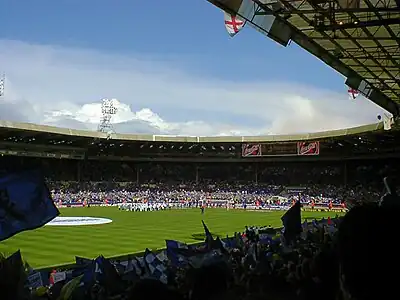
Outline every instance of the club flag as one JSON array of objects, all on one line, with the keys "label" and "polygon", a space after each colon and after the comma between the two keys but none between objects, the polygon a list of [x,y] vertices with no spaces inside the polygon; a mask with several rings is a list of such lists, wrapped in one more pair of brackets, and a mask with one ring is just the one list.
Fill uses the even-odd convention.
[{"label": "club flag", "polygon": [[168,248],[173,249],[188,249],[188,245],[184,243],[178,241],[172,240],[166,240],[166,246],[168,250]]},{"label": "club flag", "polygon": [[203,227],[204,227],[206,242],[209,241],[207,240],[213,241],[213,239],[212,235],[204,221],[202,220]]},{"label": "club flag", "polygon": [[301,215],[301,205],[300,201],[297,201],[281,218],[284,228],[284,236],[285,240],[289,242],[295,238],[296,236],[302,232]]},{"label": "club flag", "polygon": [[103,256],[99,256],[95,261],[95,266],[96,280],[105,287],[107,291],[111,292],[113,294],[121,291],[121,282],[120,277],[115,266],[111,263],[109,259],[104,258]]},{"label": "club flag", "polygon": [[91,264],[93,260],[91,259],[81,257],[77,256],[76,255],[75,260],[76,265],[87,265]]},{"label": "club flag", "polygon": [[134,258],[128,260],[126,269],[125,270],[125,274],[132,273],[136,275],[138,277],[142,276],[145,273],[141,266],[139,261],[134,257]]},{"label": "club flag", "polygon": [[218,237],[217,237],[214,242],[214,247],[215,249],[219,249],[220,250],[222,254],[227,254],[229,253],[228,248],[226,243]]},{"label": "club flag", "polygon": [[166,252],[167,256],[169,259],[171,264],[177,267],[182,266],[187,264],[187,257],[190,256],[192,251],[189,248],[187,244],[178,241],[172,240],[166,240]]},{"label": "club flag", "polygon": [[146,249],[144,256],[144,260],[149,271],[149,274],[151,278],[158,280],[165,284],[169,283],[168,282],[167,268],[156,256],[153,252],[148,249]]},{"label": "club flag", "polygon": [[39,171],[25,171],[0,178],[0,241],[5,240],[14,235],[23,231],[35,229],[44,225],[60,214],[52,199],[43,177]]}]

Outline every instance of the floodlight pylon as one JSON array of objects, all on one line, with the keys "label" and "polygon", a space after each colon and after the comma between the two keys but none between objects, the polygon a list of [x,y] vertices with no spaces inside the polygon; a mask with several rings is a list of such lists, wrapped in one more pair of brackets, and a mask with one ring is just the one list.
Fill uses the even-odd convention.
[{"label": "floodlight pylon", "polygon": [[3,73],[2,77],[0,79],[0,97],[4,96],[5,92],[5,74]]},{"label": "floodlight pylon", "polygon": [[111,121],[112,117],[112,116],[116,114],[118,110],[116,106],[114,105],[114,101],[111,99],[102,99],[102,101],[101,110],[102,114],[98,128],[99,133],[100,132],[109,133],[107,134],[115,133],[114,128]]}]

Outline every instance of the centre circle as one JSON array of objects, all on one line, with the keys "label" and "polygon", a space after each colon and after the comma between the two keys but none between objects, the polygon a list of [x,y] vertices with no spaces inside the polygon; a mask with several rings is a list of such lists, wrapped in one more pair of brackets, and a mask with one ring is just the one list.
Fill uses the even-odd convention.
[{"label": "centre circle", "polygon": [[107,224],[112,222],[112,220],[107,218],[91,217],[56,217],[45,225],[46,226],[77,226],[90,225],[94,225]]}]

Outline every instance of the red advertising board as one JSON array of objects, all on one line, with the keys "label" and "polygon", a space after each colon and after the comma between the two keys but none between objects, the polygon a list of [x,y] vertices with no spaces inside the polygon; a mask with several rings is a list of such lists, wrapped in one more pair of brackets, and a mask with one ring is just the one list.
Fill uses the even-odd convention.
[{"label": "red advertising board", "polygon": [[315,141],[311,142],[299,142],[297,143],[298,155],[319,155],[320,151],[320,145],[318,141]]},{"label": "red advertising board", "polygon": [[242,157],[253,157],[262,156],[261,145],[262,144],[243,144],[242,147]]},{"label": "red advertising board", "polygon": [[319,142],[275,142],[273,143],[256,143],[242,144],[242,157],[256,157],[281,156],[320,155],[320,146]]}]

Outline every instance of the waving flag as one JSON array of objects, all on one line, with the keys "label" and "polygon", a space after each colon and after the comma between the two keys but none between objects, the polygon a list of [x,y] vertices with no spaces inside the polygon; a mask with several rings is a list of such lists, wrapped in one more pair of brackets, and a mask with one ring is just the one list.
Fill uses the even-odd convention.
[{"label": "waving flag", "polygon": [[392,126],[393,124],[394,126],[394,120],[393,116],[385,113],[383,119],[384,130],[391,130]]},{"label": "waving flag", "polygon": [[284,236],[285,240],[289,241],[293,240],[296,236],[302,232],[301,215],[301,206],[300,201],[297,201],[281,218],[284,228]]},{"label": "waving flag", "polygon": [[202,224],[204,228],[205,236],[205,246],[209,249],[213,248],[213,246],[214,240],[212,235],[207,226],[202,219]]},{"label": "waving flag", "polygon": [[91,264],[93,260],[91,259],[81,257],[77,256],[75,258],[75,263],[78,265],[87,265]]},{"label": "waving flag", "polygon": [[349,96],[350,100],[354,100],[359,96],[359,92],[356,90],[352,88],[349,88],[348,91]]},{"label": "waving flag", "polygon": [[127,261],[127,266],[125,270],[125,274],[132,272],[138,277],[143,276],[145,272],[136,257],[132,258],[134,259],[129,259],[128,263]]},{"label": "waving flag", "polygon": [[165,265],[159,260],[153,252],[148,249],[146,249],[144,256],[144,260],[149,271],[151,277],[160,281],[165,284],[169,283],[168,282],[167,269]]},{"label": "waving flag", "polygon": [[226,12],[224,12],[224,21],[226,29],[228,33],[231,37],[235,36],[244,26],[245,25],[245,21],[241,18],[239,16],[235,16],[230,14]]},{"label": "waving flag", "polygon": [[8,238],[20,232],[28,230],[35,229],[44,225],[56,217],[59,213],[51,198],[50,193],[40,172],[34,171],[29,171],[0,178],[0,241]]},{"label": "waving flag", "polygon": [[186,265],[188,262],[188,258],[191,254],[192,251],[190,251],[188,245],[174,240],[166,240],[167,255],[170,261],[174,266],[179,267]]},{"label": "waving flag", "polygon": [[188,245],[184,243],[174,240],[166,240],[166,245],[167,249],[188,249]]}]

